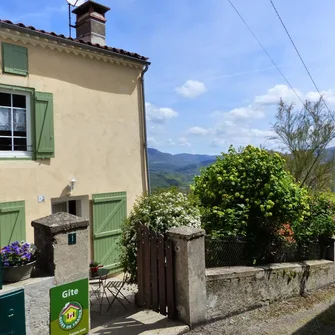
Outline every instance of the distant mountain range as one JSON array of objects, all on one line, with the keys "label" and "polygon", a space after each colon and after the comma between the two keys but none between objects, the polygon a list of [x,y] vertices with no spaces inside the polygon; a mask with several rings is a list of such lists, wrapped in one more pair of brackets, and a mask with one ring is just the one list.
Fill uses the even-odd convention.
[{"label": "distant mountain range", "polygon": [[151,181],[151,185],[152,189],[163,188],[174,186],[184,189],[188,189],[193,180],[194,176],[200,173],[201,168],[206,167],[213,163],[216,159],[216,156],[207,155],[189,154],[184,153],[180,154],[174,154],[164,153],[152,148],[148,148],[149,166]]},{"label": "distant mountain range", "polygon": [[[165,188],[173,186],[176,186],[186,191],[192,183],[195,176],[199,174],[201,169],[210,165],[216,160],[216,156],[209,155],[189,154],[185,153],[177,154],[164,153],[152,148],[148,148],[149,166],[152,190],[159,188]],[[335,154],[335,146],[328,149],[329,157]]]}]

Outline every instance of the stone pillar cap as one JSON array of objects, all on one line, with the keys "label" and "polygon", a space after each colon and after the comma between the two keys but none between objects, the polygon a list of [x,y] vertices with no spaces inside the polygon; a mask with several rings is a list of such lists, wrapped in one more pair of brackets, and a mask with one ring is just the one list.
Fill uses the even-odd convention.
[{"label": "stone pillar cap", "polygon": [[171,238],[176,238],[185,240],[189,241],[197,238],[205,236],[205,230],[204,230],[200,228],[195,228],[187,226],[182,226],[180,227],[174,228],[167,231],[168,236]]},{"label": "stone pillar cap", "polygon": [[52,234],[56,234],[76,230],[82,228],[87,228],[89,225],[89,221],[85,219],[68,213],[63,212],[59,212],[33,221],[32,221],[31,225],[35,228],[41,228],[49,230]]}]

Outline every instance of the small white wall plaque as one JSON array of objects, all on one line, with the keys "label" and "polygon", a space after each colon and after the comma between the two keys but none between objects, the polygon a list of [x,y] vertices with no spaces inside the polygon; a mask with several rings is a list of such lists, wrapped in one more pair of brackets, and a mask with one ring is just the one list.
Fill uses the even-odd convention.
[{"label": "small white wall plaque", "polygon": [[43,195],[39,195],[38,198],[38,203],[44,203],[45,201],[45,196]]}]

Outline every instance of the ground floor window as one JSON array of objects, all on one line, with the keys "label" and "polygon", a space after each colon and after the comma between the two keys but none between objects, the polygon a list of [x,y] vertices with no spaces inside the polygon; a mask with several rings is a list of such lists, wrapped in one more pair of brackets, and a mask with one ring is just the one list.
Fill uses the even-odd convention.
[{"label": "ground floor window", "polygon": [[68,200],[70,201],[57,202],[52,204],[52,211],[53,215],[54,213],[63,212],[75,215],[78,215],[78,212],[80,204],[78,200]]}]

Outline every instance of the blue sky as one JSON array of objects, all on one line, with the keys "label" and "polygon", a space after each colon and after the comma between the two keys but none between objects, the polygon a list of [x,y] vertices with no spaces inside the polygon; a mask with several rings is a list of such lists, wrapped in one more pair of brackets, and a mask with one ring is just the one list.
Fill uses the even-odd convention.
[{"label": "blue sky", "polygon": [[[146,92],[149,146],[165,152],[178,153],[182,152],[216,154],[227,150],[230,144],[237,146],[251,144],[275,147],[267,138],[271,133],[271,127],[279,98],[299,104],[296,97],[236,14],[227,0],[171,0],[167,1],[147,0],[98,0],[113,9],[107,14],[107,44],[148,56],[152,64],[146,75]],[[329,108],[335,108],[335,2],[331,0],[274,0],[278,9],[319,88],[324,94]],[[243,16],[302,99],[316,99],[315,89],[292,46],[268,0],[232,0]],[[40,1],[13,0],[0,2],[0,17],[49,31],[68,34],[67,19],[67,8],[65,0]]]}]

